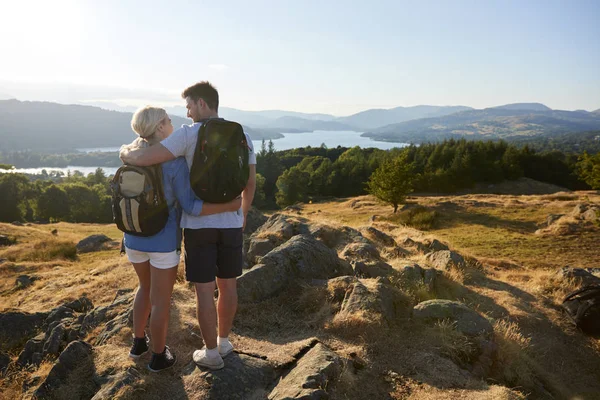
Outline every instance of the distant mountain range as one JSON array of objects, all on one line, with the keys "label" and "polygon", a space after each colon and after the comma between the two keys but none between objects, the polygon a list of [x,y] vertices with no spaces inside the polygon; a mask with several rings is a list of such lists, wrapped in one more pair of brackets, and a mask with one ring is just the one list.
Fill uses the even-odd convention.
[{"label": "distant mountain range", "polygon": [[[262,111],[246,111],[223,107],[219,110],[222,117],[242,123],[247,133],[256,141],[280,138],[286,133],[326,130],[345,131],[368,131],[362,135],[381,141],[417,143],[461,136],[499,138],[551,135],[600,129],[600,110],[590,112],[582,110],[574,111],[553,110],[540,103],[516,103],[480,110],[459,106],[422,106],[367,110],[347,117],[337,117],[326,114],[314,114],[276,110]],[[25,102],[13,100],[0,100],[0,150],[15,150],[22,149],[45,150],[92,147],[114,147],[131,141],[135,136],[130,127],[133,107],[123,107],[105,102],[93,103],[104,108],[90,105],[65,105],[47,102]],[[175,127],[190,123],[189,119],[183,118],[187,112],[185,107],[166,107],[172,118]],[[112,107],[119,108],[123,111],[106,110]]]},{"label": "distant mountain range", "polygon": [[[92,106],[72,105],[65,105],[47,102],[23,102],[16,100],[0,100],[0,150],[21,150],[26,149],[47,151],[94,147],[115,147],[132,141],[136,136],[130,125],[132,113],[111,111]],[[246,132],[255,140],[270,139],[284,137],[276,132],[245,127]],[[190,123],[191,120],[172,115],[172,122],[175,127]]]},{"label": "distant mountain range", "polygon": [[583,111],[570,111],[552,110],[542,104],[533,103],[509,104],[508,105],[480,110],[472,110],[464,111],[442,117],[419,119],[389,125],[367,132],[362,135],[373,139],[394,142],[411,142],[418,143],[426,141],[435,141],[447,138],[462,136],[486,138],[506,138],[518,136],[536,136],[543,135],[548,136],[571,132],[580,132],[600,129],[600,113]]}]

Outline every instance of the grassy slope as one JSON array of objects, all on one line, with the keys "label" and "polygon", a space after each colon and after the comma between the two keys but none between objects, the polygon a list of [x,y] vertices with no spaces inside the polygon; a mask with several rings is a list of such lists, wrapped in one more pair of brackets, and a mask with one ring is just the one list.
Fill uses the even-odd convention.
[{"label": "grassy slope", "polygon": [[[439,212],[439,220],[431,230],[424,232],[396,224],[390,208],[367,197],[302,206],[301,215],[314,221],[358,227],[368,225],[370,216],[379,215],[388,220],[374,223],[376,227],[393,235],[399,244],[407,235],[414,239],[438,237],[463,253],[476,257],[483,263],[483,268],[465,275],[447,276],[436,297],[461,299],[496,321],[496,333],[499,344],[499,361],[494,367],[494,380],[510,387],[518,387],[525,395],[541,384],[559,398],[576,396],[585,399],[600,391],[600,342],[583,336],[571,328],[556,306],[570,285],[554,278],[554,270],[565,265],[600,268],[599,231],[593,231],[575,236],[541,237],[533,233],[549,213],[567,213],[580,201],[600,203],[600,195],[589,192],[560,195],[516,196],[476,195],[410,198]],[[315,289],[299,287],[260,304],[241,304],[232,338],[239,350],[265,356],[274,364],[286,364],[308,339],[316,336],[342,355],[353,355],[367,366],[359,375],[345,371],[337,383],[333,398],[382,398],[388,396],[398,399],[479,398],[499,399],[520,398],[519,394],[501,387],[472,381],[463,389],[447,389],[450,379],[442,368],[436,376],[424,373],[436,367],[426,361],[423,350],[440,352],[461,359],[463,343],[441,326],[433,330],[404,322],[390,329],[358,319],[341,323],[330,320],[333,312],[323,300],[328,295]],[[136,286],[137,281],[129,263],[114,250],[81,255],[75,260],[23,261],[35,242],[57,240],[49,232],[57,227],[59,240],[75,242],[90,234],[103,233],[117,241],[119,233],[112,225],[62,224],[19,226],[0,224],[0,232],[17,238],[20,244],[0,250],[0,258],[16,257],[15,262],[0,263],[0,309],[15,308],[28,311],[47,310],[85,294],[98,306],[112,302],[116,289]],[[169,374],[151,375],[141,367],[142,383],[123,389],[122,398],[204,398],[206,382],[186,372],[193,350],[202,345],[196,321],[193,289],[181,278],[176,284],[168,339],[182,360]],[[126,332],[95,351],[97,372],[135,365],[126,357],[130,332]],[[1,383],[7,395],[21,396],[21,384],[28,374],[13,375]],[[21,274],[36,274],[40,279],[29,289],[13,292],[14,280]],[[411,261],[424,263],[422,255],[412,255],[406,259],[387,257],[393,267],[400,267]],[[49,370],[50,364],[43,364],[34,375],[44,376]]]}]

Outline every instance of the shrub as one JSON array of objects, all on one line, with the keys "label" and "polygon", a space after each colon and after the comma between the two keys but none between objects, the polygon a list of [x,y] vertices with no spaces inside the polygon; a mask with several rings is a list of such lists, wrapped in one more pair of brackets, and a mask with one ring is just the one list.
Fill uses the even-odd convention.
[{"label": "shrub", "polygon": [[431,229],[434,225],[438,216],[436,211],[427,209],[426,207],[419,206],[399,212],[397,216],[394,216],[389,220],[418,229],[424,230]]}]

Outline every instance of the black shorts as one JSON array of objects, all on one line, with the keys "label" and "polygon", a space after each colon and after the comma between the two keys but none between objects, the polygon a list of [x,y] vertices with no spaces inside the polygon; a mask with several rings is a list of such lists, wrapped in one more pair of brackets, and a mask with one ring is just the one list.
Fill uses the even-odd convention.
[{"label": "black shorts", "polygon": [[185,261],[186,279],[191,282],[200,283],[206,283],[214,281],[216,277],[223,279],[235,278],[242,275],[243,259],[243,233],[242,228],[218,229],[214,228],[192,229],[185,228],[184,233]]}]

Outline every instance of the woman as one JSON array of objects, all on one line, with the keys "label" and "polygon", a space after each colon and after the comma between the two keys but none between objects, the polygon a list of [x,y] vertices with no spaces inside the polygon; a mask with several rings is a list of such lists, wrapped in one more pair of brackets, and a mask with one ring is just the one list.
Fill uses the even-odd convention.
[{"label": "woman", "polygon": [[[152,358],[147,368],[154,373],[173,366],[177,359],[166,345],[166,339],[170,307],[170,301],[180,257],[177,250],[181,241],[179,225],[180,207],[188,213],[194,215],[206,215],[230,211],[237,211],[241,205],[241,198],[225,204],[214,204],[204,203],[195,197],[189,183],[189,170],[183,157],[162,164],[164,194],[169,210],[168,222],[162,231],[152,237],[142,237],[125,234],[125,251],[139,278],[139,288],[134,299],[133,320],[134,337],[130,357],[137,359],[148,350],[149,341],[144,329],[150,314],[150,331],[152,339]],[[126,147],[130,148],[151,146],[168,137],[173,131],[171,120],[164,109],[147,106],[136,111],[131,122],[132,129],[140,136]]]}]

